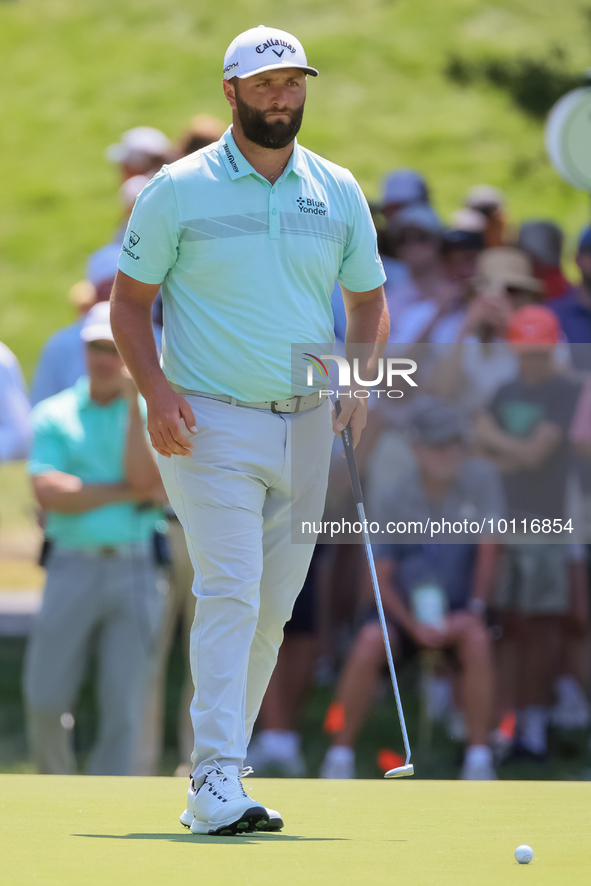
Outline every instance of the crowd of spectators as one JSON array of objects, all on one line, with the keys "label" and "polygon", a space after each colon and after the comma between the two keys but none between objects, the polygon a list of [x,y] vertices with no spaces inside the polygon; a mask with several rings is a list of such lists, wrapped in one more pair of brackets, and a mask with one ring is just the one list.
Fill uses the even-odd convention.
[{"label": "crowd of spectators", "polygon": [[[387,353],[417,361],[417,384],[399,400],[371,398],[367,426],[357,453],[370,519],[375,522],[374,550],[392,646],[398,663],[419,662],[417,691],[425,717],[444,723],[451,736],[465,745],[461,777],[491,780],[505,759],[525,758],[543,763],[548,755],[548,727],[585,729],[591,726],[589,584],[591,529],[591,226],[581,231],[575,256],[581,279],[572,282],[563,271],[563,233],[555,221],[535,219],[514,223],[504,194],[492,186],[474,186],[447,224],[432,205],[430,184],[415,170],[397,169],[384,179],[381,201],[373,207],[391,322]],[[125,133],[105,154],[120,170],[121,221],[111,240],[89,256],[84,277],[68,293],[77,318],[48,338],[40,352],[28,399],[16,357],[0,343],[0,461],[26,458],[44,532],[43,564],[48,572],[43,604],[28,644],[24,681],[31,756],[40,772],[75,772],[72,745],[76,701],[91,648],[97,648],[100,725],[89,769],[100,774],[157,774],[162,750],[162,709],[168,657],[180,623],[186,669],[178,727],[179,774],[189,774],[192,742],[187,638],[193,614],[192,571],[179,521],[166,501],[145,432],[145,407],[114,346],[107,304],[127,221],[138,193],[162,166],[218,140],[226,128],[218,120],[200,115],[175,144],[157,129],[138,127]],[[303,708],[315,679],[335,686],[324,724],[330,743],[319,774],[328,778],[355,778],[355,746],[359,731],[371,713],[387,662],[359,540],[350,531],[333,540],[320,535],[306,584],[296,604],[246,760],[259,774],[308,775],[299,732]],[[354,519],[340,442],[336,441],[325,518]],[[336,343],[344,341],[344,308],[338,285],[332,294]],[[159,347],[164,323],[159,298],[153,309],[154,335]],[[383,538],[385,525],[396,525],[395,539]],[[440,526],[435,536],[413,527]]]}]

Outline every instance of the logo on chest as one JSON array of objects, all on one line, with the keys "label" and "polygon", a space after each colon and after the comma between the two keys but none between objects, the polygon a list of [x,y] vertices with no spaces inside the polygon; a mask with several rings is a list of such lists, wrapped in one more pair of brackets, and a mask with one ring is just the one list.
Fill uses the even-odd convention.
[{"label": "logo on chest", "polygon": [[326,216],[328,211],[327,205],[322,201],[310,198],[298,197],[295,204],[297,204],[301,213],[317,215],[318,216]]}]

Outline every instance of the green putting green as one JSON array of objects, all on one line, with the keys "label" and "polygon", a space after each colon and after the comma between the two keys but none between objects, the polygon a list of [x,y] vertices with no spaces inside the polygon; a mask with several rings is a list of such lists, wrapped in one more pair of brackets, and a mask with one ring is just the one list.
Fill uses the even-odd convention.
[{"label": "green putting green", "polygon": [[[4,775],[0,776],[1,882],[10,886],[41,884],[118,886],[191,884],[251,886],[350,884],[394,884],[398,886],[510,886],[521,882],[571,886],[591,883],[591,784],[578,782],[449,782],[412,779],[396,781],[247,780],[255,799],[281,811],[286,824],[283,833],[221,838],[193,836],[177,822],[185,800],[185,781],[171,778],[108,778]],[[512,853],[521,842],[534,848],[534,859],[527,868],[517,865]]]}]

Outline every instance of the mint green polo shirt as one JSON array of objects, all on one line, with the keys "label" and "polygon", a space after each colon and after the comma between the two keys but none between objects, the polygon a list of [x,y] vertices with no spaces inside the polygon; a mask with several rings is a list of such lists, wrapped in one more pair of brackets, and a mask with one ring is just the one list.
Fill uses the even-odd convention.
[{"label": "mint green polo shirt", "polygon": [[[88,378],[82,376],[74,386],[38,403],[32,411],[33,439],[31,456],[28,465],[30,475],[35,476],[56,470],[77,476],[86,484],[115,483],[125,481],[124,463],[128,418],[128,405],[125,399],[119,397],[104,406],[90,399]],[[74,548],[109,545],[148,540],[162,514],[160,509],[137,510],[136,503],[124,502],[105,505],[82,513],[68,514],[52,511],[47,514],[46,535],[63,547]],[[140,401],[144,414],[146,405]]]},{"label": "mint green polo shirt", "polygon": [[377,250],[376,233],[365,197],[351,173],[296,144],[284,173],[274,185],[258,174],[237,149],[230,128],[220,141],[164,168],[147,185],[137,200],[122,246],[119,267],[124,273],[146,284],[162,284],[164,319],[162,366],[167,379],[188,390],[226,394],[251,403],[311,392],[304,375],[308,364],[302,360],[299,381],[292,383],[291,344],[334,343],[331,295],[336,280],[352,291],[367,291],[378,287],[386,280]]}]

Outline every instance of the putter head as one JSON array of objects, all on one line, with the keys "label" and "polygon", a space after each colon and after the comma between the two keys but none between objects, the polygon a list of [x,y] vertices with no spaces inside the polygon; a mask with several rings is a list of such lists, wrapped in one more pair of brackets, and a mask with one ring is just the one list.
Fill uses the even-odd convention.
[{"label": "putter head", "polygon": [[410,776],[414,775],[414,767],[411,763],[394,768],[386,772],[384,778],[396,778]]}]

